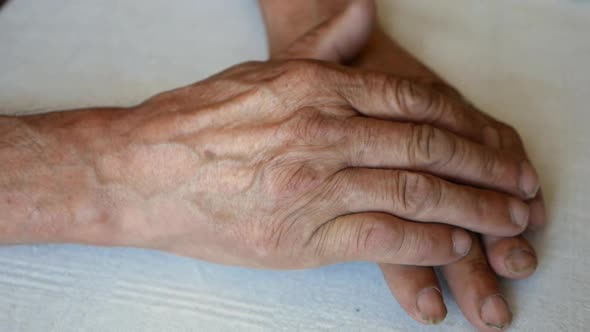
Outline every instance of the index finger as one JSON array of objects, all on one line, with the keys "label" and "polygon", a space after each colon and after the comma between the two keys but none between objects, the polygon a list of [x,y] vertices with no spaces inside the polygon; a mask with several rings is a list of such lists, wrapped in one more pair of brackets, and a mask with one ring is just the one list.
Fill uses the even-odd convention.
[{"label": "index finger", "polygon": [[338,94],[351,106],[359,112],[367,116],[390,120],[426,123],[447,130],[464,137],[469,138],[477,142],[484,142],[486,133],[495,129],[491,125],[491,121],[480,113],[473,111],[463,103],[451,97],[426,83],[399,77],[384,73],[360,71],[351,71],[350,79],[335,83]]}]

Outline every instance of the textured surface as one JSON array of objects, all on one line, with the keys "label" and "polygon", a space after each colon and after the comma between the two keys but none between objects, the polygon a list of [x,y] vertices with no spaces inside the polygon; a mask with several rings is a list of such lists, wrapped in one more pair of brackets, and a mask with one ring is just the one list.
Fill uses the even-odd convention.
[{"label": "textured surface", "polygon": [[[516,314],[513,328],[517,331],[585,331],[590,323],[590,219],[588,208],[590,197],[590,113],[587,106],[590,95],[590,2],[581,0],[475,1],[406,0],[381,2],[381,16],[390,33],[459,88],[481,108],[518,127],[541,174],[549,207],[550,227],[531,237],[539,251],[541,265],[535,275],[526,281],[503,283]],[[436,328],[422,327],[410,320],[390,296],[377,268],[369,263],[342,264],[309,271],[273,272],[219,266],[150,251],[53,245],[0,248],[0,331],[221,331],[254,330],[280,331],[315,330],[354,331],[471,331],[452,300],[448,300],[449,314],[444,324]],[[248,59],[265,59],[263,27],[254,0],[181,1],[149,0],[137,1],[10,0],[0,12],[0,110],[8,114],[96,105],[131,105],[158,91],[193,82],[227,66]]]}]

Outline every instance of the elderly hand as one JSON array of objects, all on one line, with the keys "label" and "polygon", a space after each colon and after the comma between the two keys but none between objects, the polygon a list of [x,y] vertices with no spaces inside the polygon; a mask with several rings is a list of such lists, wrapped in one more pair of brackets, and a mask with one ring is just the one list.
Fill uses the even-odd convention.
[{"label": "elderly hand", "polygon": [[[345,11],[347,0],[337,0],[291,4],[261,0],[268,31],[271,54],[276,58],[314,58],[333,61],[349,61],[356,67],[389,73],[415,81],[423,82],[454,102],[454,106],[468,109],[471,118],[478,118],[472,127],[454,128],[435,118],[426,118],[418,122],[435,124],[453,131],[457,134],[507,153],[526,158],[521,141],[513,129],[476,110],[453,89],[402,49],[379,29],[373,29],[375,13],[373,1],[357,1]],[[536,268],[536,258],[533,249],[522,236],[512,237],[483,236],[483,249],[474,237],[476,245],[469,255],[458,262],[444,266],[443,272],[465,316],[482,331],[506,328],[510,323],[511,315],[506,303],[501,297],[498,284],[488,262],[497,274],[510,278],[523,278],[529,276]],[[431,268],[424,267],[381,264],[384,275],[394,295],[407,312],[419,322],[434,323],[444,319],[446,311],[436,276]],[[544,205],[540,193],[528,203],[531,208],[530,227],[540,227],[544,222]],[[292,21],[287,22],[276,19],[278,17],[290,17]],[[298,15],[283,15],[296,11]]]},{"label": "elderly hand", "polygon": [[[0,181],[4,219],[2,237],[13,242],[62,241],[155,248],[219,263],[270,268],[301,268],[352,260],[419,265],[451,264],[470,252],[472,241],[465,229],[500,236],[520,234],[528,225],[529,209],[523,200],[534,195],[539,184],[534,169],[525,159],[505,154],[434,126],[413,124],[408,121],[434,115],[433,99],[446,110],[438,118],[451,126],[467,126],[471,115],[428,87],[392,76],[311,61],[285,61],[241,64],[191,86],[161,94],[129,110],[84,110],[15,118],[3,118],[3,169]],[[460,185],[445,179],[477,185],[482,188]]]}]

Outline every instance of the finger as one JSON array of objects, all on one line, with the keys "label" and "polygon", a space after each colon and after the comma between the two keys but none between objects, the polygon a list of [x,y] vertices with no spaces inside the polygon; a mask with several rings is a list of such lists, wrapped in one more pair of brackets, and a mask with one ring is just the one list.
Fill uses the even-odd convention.
[{"label": "finger", "polygon": [[315,230],[311,236],[308,244],[321,264],[360,260],[381,263],[421,265],[428,266],[446,264],[457,260],[462,257],[471,249],[471,238],[465,230],[445,225],[412,223],[387,214],[379,213],[361,213],[341,216],[325,223]]},{"label": "finger", "polygon": [[483,143],[494,148],[506,151],[515,155],[522,157],[526,157],[526,154],[522,140],[516,131],[511,127],[495,119],[489,115],[479,110],[472,105],[466,104],[469,110],[470,111],[477,114],[486,120],[489,125],[493,130],[489,132],[487,136],[484,135]]},{"label": "finger", "polygon": [[[460,93],[437,77],[433,72],[429,72],[430,79],[424,79],[424,67],[420,66],[421,70],[413,69],[414,73],[409,73],[410,77],[415,76],[414,80],[407,80],[383,73],[368,75],[358,72],[352,76],[357,78],[339,88],[339,95],[344,97],[355,108],[366,115],[388,119],[394,119],[426,122],[492,147],[508,150],[522,158],[526,156],[521,139],[514,129],[496,120],[492,117],[478,110],[463,98]],[[542,195],[537,194],[531,202],[531,228],[537,228],[545,224],[545,208]],[[417,62],[411,60],[403,62],[389,61],[385,63],[385,69],[391,73],[408,72],[402,64]],[[402,52],[396,56],[408,59],[407,55]],[[364,86],[359,90],[358,85]]]},{"label": "finger", "polygon": [[526,161],[498,151],[429,125],[420,125],[392,122],[360,117],[352,117],[346,121],[348,139],[345,144],[349,166],[358,167],[397,168],[420,170],[478,186],[504,191],[526,198],[533,197],[538,189],[538,177],[532,166]]},{"label": "finger", "polygon": [[371,32],[375,23],[375,5],[373,0],[357,0],[351,2],[344,10],[328,19],[314,28],[308,31],[285,49],[272,56],[273,59],[296,59],[305,58],[343,63],[352,59],[360,52],[368,41]]},{"label": "finger", "polygon": [[428,267],[386,264],[379,264],[386,282],[392,293],[398,302],[410,316],[419,322],[426,324],[437,324],[443,321],[446,316],[447,312],[443,299],[438,280],[432,268]]},{"label": "finger", "polygon": [[512,319],[512,315],[508,306],[500,291],[498,282],[493,272],[489,267],[477,238],[473,236],[473,247],[470,253],[465,257],[459,261],[442,267],[443,274],[456,301],[464,315],[473,325],[481,331],[487,331],[491,332],[506,329],[510,324]]},{"label": "finger", "polygon": [[485,246],[489,264],[498,275],[508,278],[515,279],[521,279],[530,276],[535,270],[537,266],[537,258],[534,250],[530,244],[521,236],[504,238],[491,236],[487,236],[482,239]]},{"label": "finger", "polygon": [[540,189],[536,197],[529,201],[529,204],[531,212],[529,227],[532,231],[537,230],[543,227],[547,223],[546,216],[546,212],[543,193]]},{"label": "finger", "polygon": [[[479,110],[467,101],[453,88],[438,79],[434,79],[434,81],[427,84],[448,98],[448,102],[455,108],[463,110],[474,119],[466,122],[467,123],[474,124],[466,130],[460,126],[450,126],[435,120],[433,124],[446,129],[458,135],[472,139],[475,141],[498,150],[509,153],[519,159],[524,160],[528,160],[522,139],[513,128],[495,119],[489,115]],[[530,195],[531,218],[529,226],[533,229],[537,229],[543,226],[546,222],[546,216],[544,200],[539,185],[535,195]]]},{"label": "finger", "polygon": [[347,79],[343,79],[337,75],[333,75],[335,89],[346,102],[362,114],[372,117],[390,120],[407,121],[432,124],[463,136],[472,138],[479,142],[482,138],[483,129],[490,124],[488,120],[477,113],[470,110],[462,104],[438,90],[433,88],[428,84],[383,73],[362,71],[355,71],[349,70]]},{"label": "finger", "polygon": [[[506,125],[495,120],[489,116],[482,113],[492,124],[499,134],[498,139],[489,140],[485,143],[502,151],[506,151],[520,158],[528,160],[524,147],[523,141],[514,129]],[[534,230],[543,227],[546,223],[546,216],[544,198],[540,187],[536,196],[529,201],[529,204],[531,208],[531,214],[530,227]],[[475,113],[480,111],[474,109]]]},{"label": "finger", "polygon": [[[493,270],[499,275],[507,278],[516,279],[526,278],[533,274],[536,269],[538,262],[535,250],[522,236],[502,238],[485,235],[482,238],[487,258]],[[483,117],[486,117],[499,134],[498,137],[484,142],[489,145],[502,151],[506,151],[512,154],[523,158],[527,158],[522,140],[516,131],[512,128],[494,119],[487,114],[481,113]],[[543,195],[540,188],[538,194],[528,202],[530,209],[529,225],[528,228],[534,230],[538,229],[545,225],[546,221],[545,207]],[[474,112],[481,112],[473,108]]]},{"label": "finger", "polygon": [[[516,156],[520,156],[528,160],[522,140],[516,131],[510,127],[496,121],[496,125],[501,135],[499,147],[501,150],[508,151]],[[534,230],[545,226],[546,222],[545,202],[542,191],[539,189],[536,196],[529,200],[529,204],[531,208],[531,218],[530,227]]]},{"label": "finger", "polygon": [[428,174],[394,170],[355,168],[349,168],[338,173],[327,185],[333,195],[340,197],[341,205],[334,208],[338,215],[374,211],[381,211],[415,221],[444,223],[483,233],[501,236],[519,235],[526,227],[528,219],[528,206],[516,198],[493,191],[488,191],[452,183]]}]

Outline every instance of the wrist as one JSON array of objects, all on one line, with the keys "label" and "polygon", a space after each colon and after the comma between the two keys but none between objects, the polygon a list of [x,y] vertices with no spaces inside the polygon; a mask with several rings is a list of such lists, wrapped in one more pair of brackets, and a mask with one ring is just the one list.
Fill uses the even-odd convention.
[{"label": "wrist", "polygon": [[102,188],[97,178],[94,165],[95,157],[111,138],[108,133],[110,125],[109,110],[84,110],[11,118],[0,118],[0,125],[7,129],[1,131],[0,174],[0,243],[80,243],[107,244],[113,237],[113,211],[109,209],[109,194]]}]

